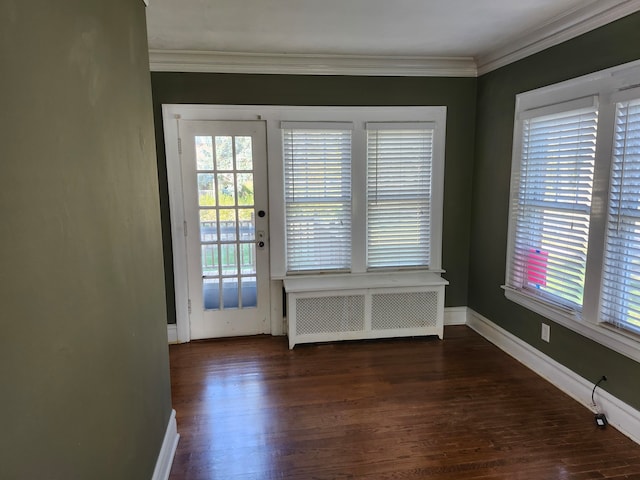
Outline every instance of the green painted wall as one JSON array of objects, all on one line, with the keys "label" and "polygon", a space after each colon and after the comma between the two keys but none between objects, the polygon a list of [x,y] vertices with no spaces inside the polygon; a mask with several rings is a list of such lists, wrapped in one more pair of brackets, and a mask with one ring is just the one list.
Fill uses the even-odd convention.
[{"label": "green painted wall", "polygon": [[142,0],[5,0],[0,3],[0,107],[0,303],[1,307],[0,372],[2,424],[0,438],[0,479],[94,480],[150,480],[171,411],[160,217],[144,5]]},{"label": "green painted wall", "polygon": [[[480,77],[478,87],[475,163],[473,186],[472,232],[469,279],[469,306],[494,322],[594,383],[604,373],[609,380],[601,386],[624,401],[640,409],[640,365],[635,362],[506,300],[500,285],[504,284],[513,127],[516,94],[583,75],[640,58],[640,12]],[[540,323],[551,323],[551,343],[540,341]]]},{"label": "green painted wall", "polygon": [[476,78],[369,77],[217,74],[152,73],[152,78],[161,202],[165,251],[165,275],[169,323],[175,323],[175,313],[170,225],[161,106],[166,104],[312,105],[321,106],[333,105],[350,106],[392,105],[423,106],[444,105],[448,107],[447,118],[446,165],[444,204],[443,249],[443,267],[448,272],[444,275],[451,283],[446,292],[446,306],[466,306],[467,296],[471,187],[475,116]]}]

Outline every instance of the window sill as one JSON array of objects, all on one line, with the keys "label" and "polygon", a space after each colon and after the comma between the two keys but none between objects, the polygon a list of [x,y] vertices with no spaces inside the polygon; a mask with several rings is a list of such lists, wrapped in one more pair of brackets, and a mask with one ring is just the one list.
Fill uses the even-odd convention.
[{"label": "window sill", "polygon": [[573,313],[544,304],[535,298],[503,285],[506,298],[534,312],[598,343],[640,363],[640,343],[637,338],[632,335],[605,324],[594,324]]}]

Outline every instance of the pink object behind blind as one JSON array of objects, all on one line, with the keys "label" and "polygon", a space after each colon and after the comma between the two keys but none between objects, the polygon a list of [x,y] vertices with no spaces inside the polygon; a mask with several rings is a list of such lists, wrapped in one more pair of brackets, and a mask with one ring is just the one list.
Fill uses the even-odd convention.
[{"label": "pink object behind blind", "polygon": [[527,278],[529,283],[538,286],[546,286],[547,267],[548,259],[548,252],[533,248],[529,250],[527,262]]}]

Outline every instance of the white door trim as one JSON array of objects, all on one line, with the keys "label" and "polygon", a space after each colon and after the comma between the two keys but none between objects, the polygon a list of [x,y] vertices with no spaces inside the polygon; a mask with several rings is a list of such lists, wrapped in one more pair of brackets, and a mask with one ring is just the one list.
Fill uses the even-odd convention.
[{"label": "white door trim", "polygon": [[191,341],[189,315],[189,308],[187,258],[184,205],[178,136],[179,105],[163,105],[163,124],[164,132],[169,201],[173,255],[174,289],[176,316],[177,342],[183,343]]}]

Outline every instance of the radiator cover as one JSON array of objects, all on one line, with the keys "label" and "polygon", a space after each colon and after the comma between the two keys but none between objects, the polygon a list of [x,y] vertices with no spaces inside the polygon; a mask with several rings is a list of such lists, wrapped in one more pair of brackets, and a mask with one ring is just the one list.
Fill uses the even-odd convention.
[{"label": "radiator cover", "polygon": [[386,288],[337,289],[333,290],[322,289],[299,291],[287,291],[288,309],[288,332],[290,349],[300,343],[357,339],[428,335],[443,336],[444,301],[444,280],[441,285],[409,286]]}]

